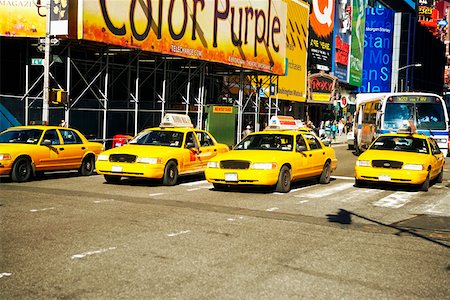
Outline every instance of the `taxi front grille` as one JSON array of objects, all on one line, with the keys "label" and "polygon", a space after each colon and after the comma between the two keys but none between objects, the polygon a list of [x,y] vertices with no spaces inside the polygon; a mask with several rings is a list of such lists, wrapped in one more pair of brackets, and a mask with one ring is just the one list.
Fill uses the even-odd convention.
[{"label": "taxi front grille", "polygon": [[248,169],[250,165],[250,162],[248,161],[236,160],[224,160],[220,162],[220,168],[225,169]]},{"label": "taxi front grille", "polygon": [[130,163],[134,163],[136,160],[136,155],[122,154],[111,154],[109,157],[109,161],[112,162],[119,162]]},{"label": "taxi front grille", "polygon": [[403,164],[402,162],[389,160],[373,160],[372,162],[372,166],[375,167],[382,168],[401,169]]}]

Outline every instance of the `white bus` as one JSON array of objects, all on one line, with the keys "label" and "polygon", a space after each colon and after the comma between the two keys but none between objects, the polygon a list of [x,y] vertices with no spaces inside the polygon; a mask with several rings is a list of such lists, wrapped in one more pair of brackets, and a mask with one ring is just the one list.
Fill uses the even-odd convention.
[{"label": "white bus", "polygon": [[392,132],[396,132],[402,125],[406,121],[413,121],[418,133],[433,137],[437,142],[442,152],[447,156],[449,143],[449,119],[448,114],[444,100],[440,96],[430,93],[408,92],[400,92],[396,93],[362,93],[357,95],[355,116],[354,121],[354,143],[356,151],[360,152],[365,151],[374,139],[380,134]]}]

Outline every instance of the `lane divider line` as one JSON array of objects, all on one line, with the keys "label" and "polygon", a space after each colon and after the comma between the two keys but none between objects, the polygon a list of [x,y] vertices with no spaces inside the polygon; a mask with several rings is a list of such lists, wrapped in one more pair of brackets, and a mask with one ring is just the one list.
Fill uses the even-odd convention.
[{"label": "lane divider line", "polygon": [[187,231],[181,231],[167,234],[168,237],[172,237],[177,236],[182,234],[186,234],[192,232],[189,230],[185,230]]},{"label": "lane divider line", "polygon": [[85,252],[78,254],[72,255],[71,258],[72,260],[77,259],[81,259],[92,255],[104,253],[108,251],[114,250],[117,248],[115,247],[108,247],[110,248],[105,248],[97,250]]}]

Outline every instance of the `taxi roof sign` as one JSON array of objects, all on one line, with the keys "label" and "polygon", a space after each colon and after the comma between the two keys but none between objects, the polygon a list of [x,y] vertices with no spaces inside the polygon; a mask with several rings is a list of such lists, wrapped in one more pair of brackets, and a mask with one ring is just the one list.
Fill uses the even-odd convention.
[{"label": "taxi roof sign", "polygon": [[160,127],[175,127],[192,128],[194,127],[189,116],[188,115],[178,114],[169,113],[164,116],[164,117],[161,123],[160,122]]},{"label": "taxi roof sign", "polygon": [[297,130],[299,127],[298,122],[291,116],[272,116],[269,122],[269,124],[266,128],[266,130]]}]

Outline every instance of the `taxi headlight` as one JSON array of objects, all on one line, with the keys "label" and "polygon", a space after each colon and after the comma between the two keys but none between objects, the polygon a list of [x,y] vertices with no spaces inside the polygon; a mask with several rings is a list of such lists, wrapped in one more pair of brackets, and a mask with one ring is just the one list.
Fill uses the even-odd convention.
[{"label": "taxi headlight", "polygon": [[424,166],[420,164],[405,164],[403,167],[403,169],[408,170],[419,171],[424,170]]},{"label": "taxi headlight", "polygon": [[144,157],[141,157],[137,158],[137,160],[138,163],[155,164],[160,164],[162,163],[162,159],[160,158],[154,158]]},{"label": "taxi headlight", "polygon": [[371,166],[371,162],[367,160],[357,160],[356,162],[356,166],[365,167],[369,167]]},{"label": "taxi headlight", "polygon": [[0,154],[0,160],[9,160],[11,159],[11,155],[9,154]]},{"label": "taxi headlight", "polygon": [[210,161],[207,163],[207,167],[210,168],[219,168],[219,162],[215,161]]},{"label": "taxi headlight", "polygon": [[99,161],[108,161],[109,157],[108,155],[100,154],[97,159]]},{"label": "taxi headlight", "polygon": [[275,163],[253,163],[250,168],[252,169],[263,170],[268,170],[275,169],[277,168],[277,164]]}]

